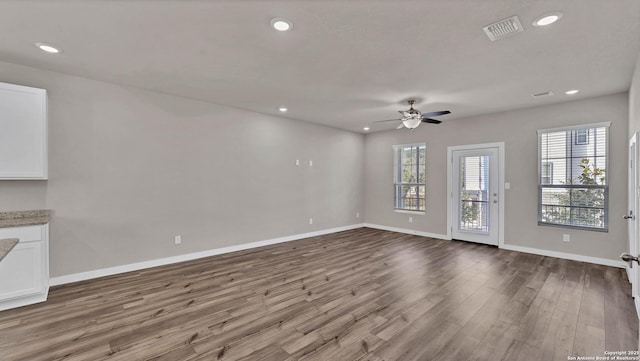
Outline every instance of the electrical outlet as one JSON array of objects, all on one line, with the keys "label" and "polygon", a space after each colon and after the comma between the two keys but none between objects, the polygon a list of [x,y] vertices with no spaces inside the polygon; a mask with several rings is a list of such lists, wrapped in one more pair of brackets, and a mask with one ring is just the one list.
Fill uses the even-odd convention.
[{"label": "electrical outlet", "polygon": [[356,214],[356,218],[360,218],[360,215],[358,211]]},{"label": "electrical outlet", "polygon": [[298,166],[300,165],[300,160],[296,159],[295,161],[295,165]]},{"label": "electrical outlet", "polygon": [[313,224],[313,218],[309,218],[309,223],[310,225]]},{"label": "electrical outlet", "polygon": [[312,167],[313,165],[313,161],[311,160],[309,160],[309,166]]},{"label": "electrical outlet", "polygon": [[174,239],[174,242],[176,245],[181,244],[181,237],[180,235],[176,235]]},{"label": "electrical outlet", "polygon": [[413,221],[413,217],[409,217],[409,223],[412,223]]},{"label": "electrical outlet", "polygon": [[563,241],[566,242],[570,242],[570,234],[563,234]]}]

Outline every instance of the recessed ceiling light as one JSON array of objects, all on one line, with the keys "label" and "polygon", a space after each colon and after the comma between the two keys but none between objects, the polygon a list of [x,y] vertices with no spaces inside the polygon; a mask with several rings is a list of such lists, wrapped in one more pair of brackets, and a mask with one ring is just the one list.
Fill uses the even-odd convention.
[{"label": "recessed ceiling light", "polygon": [[565,94],[569,95],[573,95],[578,93],[581,90],[577,89],[573,89],[573,90],[566,91]]},{"label": "recessed ceiling light", "polygon": [[365,131],[369,131],[370,129],[370,127],[363,127],[364,132]]},{"label": "recessed ceiling light", "polygon": [[539,26],[537,27],[546,26],[552,24],[559,20],[562,16],[562,13],[558,12],[547,14],[546,14],[536,19],[533,23],[534,26]]},{"label": "recessed ceiling light", "polygon": [[48,53],[55,54],[61,53],[61,50],[51,45],[43,43],[35,43],[35,46],[44,51]]},{"label": "recessed ceiling light", "polygon": [[282,31],[282,32],[291,30],[294,24],[290,21],[282,18],[273,18],[270,23],[272,28],[273,28],[278,31]]},{"label": "recessed ceiling light", "polygon": [[289,109],[283,106],[282,106],[278,108],[279,111],[284,113],[285,112],[289,111],[287,110]]}]

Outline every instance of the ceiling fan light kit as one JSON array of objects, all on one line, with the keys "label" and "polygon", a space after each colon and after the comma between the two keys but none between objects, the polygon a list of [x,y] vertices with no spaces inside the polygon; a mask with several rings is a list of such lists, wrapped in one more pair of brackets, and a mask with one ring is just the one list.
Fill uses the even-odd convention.
[{"label": "ceiling fan light kit", "polygon": [[404,127],[410,129],[414,129],[418,127],[421,123],[440,124],[441,122],[440,120],[429,118],[431,117],[443,115],[450,114],[450,111],[438,111],[426,113],[422,114],[419,110],[412,108],[416,100],[412,99],[407,101],[410,106],[410,109],[403,111],[399,111],[400,114],[402,114],[403,118],[399,119],[386,120],[377,122],[400,121],[400,123],[396,129],[400,129]]},{"label": "ceiling fan light kit", "polygon": [[409,129],[414,129],[418,127],[421,123],[422,122],[421,118],[410,118],[402,120],[402,124],[405,125],[403,126]]}]

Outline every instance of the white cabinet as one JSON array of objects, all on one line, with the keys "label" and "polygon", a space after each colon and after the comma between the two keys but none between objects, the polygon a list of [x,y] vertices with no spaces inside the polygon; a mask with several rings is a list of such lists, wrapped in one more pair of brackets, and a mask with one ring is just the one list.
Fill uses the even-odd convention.
[{"label": "white cabinet", "polygon": [[0,83],[0,179],[47,179],[47,99],[46,90],[23,86],[4,83]]},{"label": "white cabinet", "polygon": [[32,226],[4,228],[0,228],[0,239],[11,238],[19,238],[19,242],[6,256],[0,263],[0,311],[35,303],[46,301],[49,287],[48,237],[48,224]]}]

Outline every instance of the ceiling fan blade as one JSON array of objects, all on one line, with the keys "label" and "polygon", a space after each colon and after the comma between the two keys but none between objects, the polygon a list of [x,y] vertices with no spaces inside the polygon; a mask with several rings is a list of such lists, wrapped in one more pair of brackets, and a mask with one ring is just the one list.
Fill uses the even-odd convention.
[{"label": "ceiling fan blade", "polygon": [[443,115],[450,114],[450,111],[434,111],[436,112],[424,113],[423,112],[422,117],[425,118],[437,116]]},{"label": "ceiling fan blade", "polygon": [[396,128],[396,129],[400,129],[404,128],[404,124],[401,122]]},{"label": "ceiling fan blade", "polygon": [[442,121],[434,119],[428,118],[422,118],[422,122],[433,124],[438,124],[442,123]]},{"label": "ceiling fan blade", "polygon": [[384,120],[378,121],[374,121],[374,123],[386,122],[393,121],[400,121],[403,119],[392,119],[390,120]]}]

